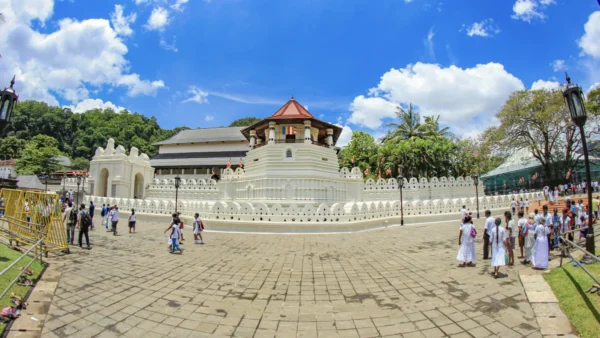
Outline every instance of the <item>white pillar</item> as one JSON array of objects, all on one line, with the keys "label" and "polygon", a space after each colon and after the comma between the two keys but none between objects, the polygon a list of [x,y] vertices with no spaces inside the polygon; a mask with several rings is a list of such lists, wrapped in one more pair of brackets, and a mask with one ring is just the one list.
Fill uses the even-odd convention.
[{"label": "white pillar", "polygon": [[276,122],[269,122],[269,136],[268,143],[270,144],[274,144],[275,142],[275,127],[277,126]]},{"label": "white pillar", "polygon": [[333,130],[332,128],[328,128],[327,130],[326,128],[327,138],[327,143],[330,148],[332,148],[334,146],[333,141]]},{"label": "white pillar", "polygon": [[255,130],[251,130],[250,133],[250,142],[249,146],[251,149],[254,148],[256,140],[256,132]]},{"label": "white pillar", "polygon": [[305,130],[304,133],[304,143],[308,143],[308,144],[312,143],[311,140],[311,121],[309,120],[305,120],[304,123]]}]

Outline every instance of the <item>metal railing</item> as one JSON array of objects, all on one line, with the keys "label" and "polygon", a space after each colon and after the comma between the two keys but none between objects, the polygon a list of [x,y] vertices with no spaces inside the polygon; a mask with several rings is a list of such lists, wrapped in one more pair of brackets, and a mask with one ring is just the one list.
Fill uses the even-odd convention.
[{"label": "metal railing", "polygon": [[[563,257],[569,257],[572,261],[577,263],[582,269],[596,284],[596,285],[600,285],[600,279],[596,277],[593,273],[586,268],[584,263],[580,260],[578,260],[567,250],[573,248],[583,252],[584,257],[589,257],[596,261],[596,262],[600,262],[600,258],[599,258],[593,253],[588,252],[587,250],[579,245],[583,243],[576,243],[568,239],[568,234],[580,231],[584,231],[588,229],[588,226],[578,228],[564,232],[559,234],[559,247],[561,250],[560,266],[562,267],[563,263]],[[596,229],[594,229],[594,233],[597,234]],[[595,235],[594,238],[598,236],[599,235]]]},{"label": "metal railing", "polygon": [[[34,250],[34,255],[27,265],[23,267],[21,271],[17,275],[6,287],[0,294],[0,299],[5,296],[12,287],[27,271],[36,260],[40,260],[38,261],[43,264],[44,244],[45,237],[42,231],[38,230],[41,226],[37,224],[31,224],[36,229],[32,229],[28,226],[24,226],[19,224],[12,224],[10,228],[21,227],[28,228],[28,231],[36,233],[37,241],[33,242],[30,238],[24,237],[17,233],[12,233],[8,227],[1,226],[0,231],[4,234],[6,238],[20,238],[21,243],[31,242],[31,247],[3,270],[0,273],[0,277],[6,274],[12,268],[24,258],[31,255],[29,254]],[[10,217],[0,217],[0,222],[1,224],[17,221]]]}]

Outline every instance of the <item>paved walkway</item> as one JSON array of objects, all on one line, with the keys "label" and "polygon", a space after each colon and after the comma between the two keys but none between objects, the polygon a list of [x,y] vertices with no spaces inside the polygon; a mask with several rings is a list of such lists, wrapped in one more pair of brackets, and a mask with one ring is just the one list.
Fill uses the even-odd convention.
[{"label": "paved walkway", "polygon": [[[206,233],[204,246],[192,244],[191,230],[186,229],[185,253],[180,256],[167,253],[167,236],[163,234],[164,224],[140,223],[136,234],[121,233],[117,238],[101,229],[91,233],[94,248],[90,251],[74,248],[72,254],[63,258],[66,262],[43,332],[43,337],[192,337],[215,336],[264,337],[369,337],[384,336],[407,337],[541,337],[531,306],[528,302],[517,272],[524,267],[503,270],[505,277],[495,280],[489,275],[488,260],[473,268],[456,268],[458,224],[446,223],[391,228],[361,233],[333,235],[265,235]],[[477,252],[481,252],[482,242],[478,237]]]}]

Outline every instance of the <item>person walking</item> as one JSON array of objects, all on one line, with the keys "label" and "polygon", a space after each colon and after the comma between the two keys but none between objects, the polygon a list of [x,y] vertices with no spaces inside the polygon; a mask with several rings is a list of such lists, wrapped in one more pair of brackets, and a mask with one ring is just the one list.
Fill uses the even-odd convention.
[{"label": "person walking", "polygon": [[495,220],[491,215],[491,211],[486,209],[485,214],[486,218],[485,225],[485,230],[483,234],[484,243],[483,252],[483,259],[485,260],[489,259],[489,244],[491,231],[494,227],[494,224]]},{"label": "person walking", "polygon": [[519,217],[518,224],[518,238],[520,253],[519,259],[523,259],[524,257],[524,236],[523,234],[527,225],[527,220],[524,216],[524,212],[523,211],[519,211],[518,216]]},{"label": "person walking", "polygon": [[171,253],[175,253],[176,249],[181,254],[183,253],[183,249],[179,247],[180,230],[179,225],[180,225],[180,221],[178,217],[175,217],[172,221],[168,228],[165,231],[165,233],[170,230],[171,231],[170,235],[171,243]]},{"label": "person walking", "polygon": [[101,210],[101,224],[105,223],[105,219],[107,211],[106,204],[103,204]]},{"label": "person walking", "polygon": [[515,200],[513,196],[511,203],[512,214],[515,215],[516,213],[516,205],[517,205]]},{"label": "person walking", "polygon": [[525,213],[529,213],[529,201],[527,197],[524,204],[525,209]]},{"label": "person walking", "polygon": [[546,225],[546,219],[543,215],[540,218],[540,223],[536,227],[534,233],[534,240],[535,242],[533,252],[531,259],[534,269],[546,269],[548,266],[549,257],[548,242],[547,236],[549,232],[548,228]]},{"label": "person walking", "polygon": [[543,224],[548,228],[547,240],[548,246],[548,254],[550,253],[551,247],[551,239],[553,227],[554,226],[553,221],[553,217],[548,211],[548,207],[549,206],[545,205],[543,207],[543,211],[542,216],[544,220]]},{"label": "person walking", "polygon": [[94,205],[92,200],[90,200],[89,210],[89,214],[91,218],[92,222],[91,223],[90,229],[93,230],[94,230],[94,215],[95,205]]},{"label": "person walking", "polygon": [[561,222],[561,218],[558,212],[558,208],[554,208],[552,218],[553,227],[552,242],[550,242],[551,247],[554,249],[558,248],[560,234]]},{"label": "person walking", "polygon": [[80,248],[83,248],[82,241],[82,236],[85,236],[87,249],[91,249],[89,238],[89,230],[92,224],[92,217],[86,207],[84,203],[81,203],[80,210],[78,220],[78,227],[79,231],[78,242]]},{"label": "person walking", "polygon": [[525,210],[524,208],[525,204],[522,197],[521,197],[519,201],[519,211],[523,211],[525,214]]},{"label": "person walking", "polygon": [[131,209],[131,214],[129,217],[128,221],[129,229],[129,233],[135,233],[136,219],[135,209]]},{"label": "person walking", "polygon": [[[202,221],[199,215],[199,213],[195,213],[194,218],[194,228],[193,232],[194,236],[194,244],[199,244],[203,245],[204,244],[203,239],[201,234],[204,229],[204,226]],[[200,240],[200,242],[198,242],[198,237]]]},{"label": "person walking", "polygon": [[107,206],[107,211],[105,217],[105,225],[107,232],[112,232],[112,228],[109,228],[109,225],[112,219],[112,216],[113,208],[108,205]]},{"label": "person walking", "polygon": [[458,245],[459,243],[459,250],[456,258],[460,263],[457,267],[474,266],[473,262],[476,260],[475,245],[475,238],[477,233],[473,224],[472,223],[472,218],[469,216],[465,216],[464,222],[461,226],[459,232]]},{"label": "person walking", "polygon": [[467,206],[463,205],[461,211],[461,222],[464,223],[464,220],[467,215],[467,212],[466,207]]},{"label": "person walking", "polygon": [[506,211],[504,214],[505,218],[505,222],[507,226],[506,230],[508,231],[507,237],[507,241],[506,245],[509,259],[508,266],[514,266],[514,252],[516,239],[518,232],[517,228],[515,224],[514,220],[512,220],[512,215],[510,211]]},{"label": "person walking", "polygon": [[116,204],[113,208],[111,215],[111,220],[113,235],[116,236],[117,234],[117,226],[119,218],[119,212],[118,207]]},{"label": "person walking", "polygon": [[67,202],[67,207],[63,213],[63,223],[66,228],[67,238],[67,242],[73,246],[74,239],[75,227],[77,220],[77,211],[72,209],[74,209],[71,201]]},{"label": "person walking", "polygon": [[507,237],[506,232],[504,228],[500,226],[501,222],[501,218],[496,218],[494,222],[495,226],[491,232],[490,241],[492,245],[492,257],[491,266],[494,269],[493,274],[494,278],[498,278],[499,271],[500,267],[506,265],[505,257],[506,253],[506,243]]},{"label": "person walking", "polygon": [[536,220],[536,216],[530,212],[528,221],[524,233],[524,247],[525,251],[523,264],[527,264],[531,263],[531,259],[534,243],[535,245],[535,229],[538,223]]}]

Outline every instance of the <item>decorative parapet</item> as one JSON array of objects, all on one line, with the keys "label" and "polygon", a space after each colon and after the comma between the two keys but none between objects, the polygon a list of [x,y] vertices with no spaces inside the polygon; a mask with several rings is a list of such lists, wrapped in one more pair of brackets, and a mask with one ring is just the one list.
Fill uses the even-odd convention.
[{"label": "decorative parapet", "polygon": [[106,148],[98,147],[95,152],[95,154],[92,159],[92,161],[96,160],[117,158],[128,159],[129,161],[144,165],[149,167],[150,165],[149,158],[147,154],[143,153],[139,154],[139,149],[135,147],[131,147],[129,154],[129,157],[126,153],[125,149],[122,145],[118,145],[115,149],[115,144],[114,139],[110,138],[108,139]]},{"label": "decorative parapet", "polygon": [[[298,226],[312,224],[320,224],[325,225],[345,222],[347,223],[369,221],[376,219],[394,221],[400,216],[400,204],[399,200],[353,202],[328,204],[294,203],[284,206],[278,203],[266,204],[261,202],[233,201],[228,202],[223,201],[189,198],[180,195],[177,209],[181,211],[183,215],[191,217],[197,212],[205,220],[252,223],[259,227],[272,222],[276,222]],[[425,199],[421,200],[403,201],[404,217],[442,217],[441,219],[449,220],[459,216],[461,208],[464,204],[468,211],[475,213],[477,202],[475,197],[461,197],[463,198]],[[138,214],[159,215],[170,215],[175,209],[174,199],[160,198],[137,199],[115,198],[91,196],[96,205],[116,205],[125,210],[134,208]],[[493,210],[497,213],[510,208],[510,203],[513,195],[479,197],[480,213],[487,209]],[[536,193],[527,193],[514,196],[516,198],[525,198],[534,199]]]}]

